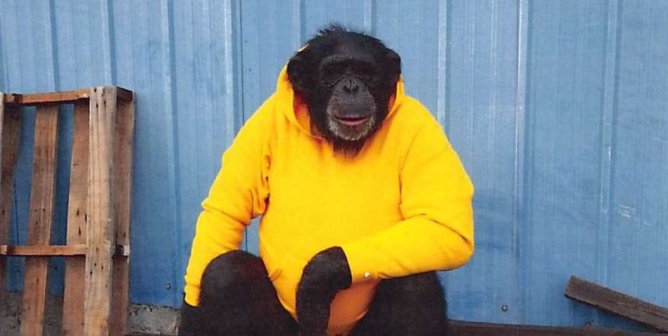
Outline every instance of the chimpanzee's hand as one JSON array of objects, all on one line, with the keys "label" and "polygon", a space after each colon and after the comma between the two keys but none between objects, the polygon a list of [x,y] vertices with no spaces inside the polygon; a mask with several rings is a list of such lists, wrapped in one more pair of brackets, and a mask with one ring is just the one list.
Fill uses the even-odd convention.
[{"label": "chimpanzee's hand", "polygon": [[321,336],[325,335],[330,313],[330,305],[337,292],[350,287],[352,280],[348,262],[344,252],[340,247],[333,247],[322,251],[315,255],[304,268],[302,276],[298,286],[296,305],[299,324],[300,336]]}]

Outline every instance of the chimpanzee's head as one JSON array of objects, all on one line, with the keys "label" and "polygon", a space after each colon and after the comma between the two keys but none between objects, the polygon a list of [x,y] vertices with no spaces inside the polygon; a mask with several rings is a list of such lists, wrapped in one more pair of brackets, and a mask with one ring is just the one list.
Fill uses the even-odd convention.
[{"label": "chimpanzee's head", "polygon": [[348,155],[355,155],[380,126],[387,115],[390,97],[395,93],[396,84],[401,72],[400,58],[398,54],[384,45],[380,40],[362,33],[349,31],[340,25],[332,25],[320,30],[318,35],[307,42],[307,46],[294,55],[288,63],[287,72],[293,88],[307,104],[310,116],[312,130],[333,144],[335,150]]}]

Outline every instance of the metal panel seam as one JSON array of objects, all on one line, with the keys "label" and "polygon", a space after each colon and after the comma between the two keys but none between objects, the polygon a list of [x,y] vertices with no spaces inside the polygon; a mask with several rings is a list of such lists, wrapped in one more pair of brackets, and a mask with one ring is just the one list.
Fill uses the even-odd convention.
[{"label": "metal panel seam", "polygon": [[305,9],[305,4],[304,0],[297,0],[299,4],[299,16],[298,14],[300,28],[299,35],[300,41],[301,43],[305,43],[306,38],[307,34],[306,32],[305,17],[306,10]]},{"label": "metal panel seam", "polygon": [[114,39],[114,30],[115,32],[114,22],[112,0],[107,0],[106,7],[106,12],[104,17],[107,19],[106,29],[106,34],[108,45],[108,50],[104,50],[109,54],[109,60],[104,64],[108,67],[105,70],[105,79],[110,81],[104,84],[114,85],[117,83],[116,70],[116,55],[115,48],[116,42]]},{"label": "metal panel seam", "polygon": [[[0,91],[6,90],[6,82],[7,82],[5,78],[5,56],[4,58],[5,53],[4,50],[5,46],[3,43],[3,38],[2,29],[3,25],[2,21],[2,16],[0,15]],[[3,12],[1,1],[0,3],[0,13]]]},{"label": "metal panel seam", "polygon": [[52,77],[52,84],[55,92],[60,89],[60,80],[58,74],[58,60],[57,35],[57,26],[55,22],[55,10],[54,1],[56,0],[51,0],[48,5],[49,7],[49,15],[50,37],[51,41],[50,42],[52,57],[51,61],[51,65],[53,70]]},{"label": "metal panel seam", "polygon": [[614,121],[616,113],[618,63],[619,31],[619,7],[621,3],[617,0],[608,3],[608,18],[607,23],[606,50],[603,99],[603,113],[601,121],[600,186],[599,193],[600,201],[598,232],[597,278],[599,282],[605,285],[607,283],[608,267],[607,251],[609,243],[611,207],[611,194],[614,128]]},{"label": "metal panel seam", "polygon": [[[239,122],[235,126],[235,134],[239,130],[246,120],[245,104],[243,91],[244,89],[244,82],[243,35],[243,24],[242,19],[243,15],[242,11],[243,7],[241,3],[242,0],[232,0],[230,3],[230,16],[235,12],[235,8],[238,13],[234,22],[230,21],[233,39],[232,48],[232,57],[231,59],[235,61],[236,67],[234,67],[234,71],[236,71],[236,76],[234,80],[235,89],[234,87],[235,110],[231,112]],[[245,251],[249,251],[248,244],[248,232],[247,229],[244,233],[243,248]],[[235,24],[237,28],[236,30],[233,29]],[[240,119],[236,117],[240,115]],[[233,3],[235,7],[232,7]]]},{"label": "metal panel seam", "polygon": [[516,279],[520,297],[518,301],[518,323],[524,323],[525,319],[524,290],[523,278],[520,272],[523,263],[521,227],[525,213],[525,198],[528,194],[529,181],[527,165],[529,153],[527,153],[527,137],[526,94],[526,89],[528,85],[528,48],[529,26],[528,17],[529,5],[528,0],[518,0],[517,66],[515,112],[515,141],[514,206],[513,210],[514,228],[514,252],[518,261]]},{"label": "metal panel seam", "polygon": [[366,0],[364,3],[364,29],[368,31],[370,34],[374,35],[376,31],[376,24],[375,26],[376,20],[376,0]]},{"label": "metal panel seam", "polygon": [[446,111],[448,92],[448,87],[447,82],[448,78],[447,73],[448,49],[448,31],[449,27],[448,22],[449,9],[448,11],[449,1],[439,1],[438,26],[438,30],[437,34],[438,44],[437,73],[437,84],[438,88],[437,99],[437,108],[436,115],[437,119],[444,129],[447,129],[448,125],[446,122]]},{"label": "metal panel seam", "polygon": [[[174,26],[174,14],[173,9],[174,5],[172,2],[162,3],[161,8],[163,21],[162,26],[162,33],[167,34],[168,44],[168,49],[166,54],[169,65],[168,83],[164,86],[170,89],[165,93],[170,108],[171,128],[171,146],[172,156],[169,169],[170,179],[174,189],[173,201],[174,213],[174,223],[172,229],[177,246],[181,246],[182,236],[179,224],[181,217],[181,203],[177,201],[181,192],[180,175],[176,172],[180,158],[180,153],[177,141],[178,137],[177,109],[176,80],[174,77],[176,73]],[[175,256],[172,260],[172,281],[181,275],[180,256]],[[178,306],[181,301],[181,290],[171,290],[172,302],[174,306]],[[173,252],[179,254],[180,250]]]},{"label": "metal panel seam", "polygon": [[303,43],[304,39],[304,14],[303,16],[304,11],[303,9],[304,5],[302,0],[294,0],[292,3],[292,8],[293,12],[298,13],[293,16],[298,19],[293,21],[293,25],[292,29],[294,35],[293,38],[297,41],[293,41],[296,48],[300,48]]},{"label": "metal panel seam", "polygon": [[112,64],[114,57],[112,53],[114,42],[112,38],[112,34],[113,30],[111,5],[110,0],[107,0],[105,5],[100,7],[101,15],[103,19],[101,31],[103,40],[101,44],[104,49],[102,53],[103,57],[103,65],[104,79],[107,83],[103,84],[114,84]]}]

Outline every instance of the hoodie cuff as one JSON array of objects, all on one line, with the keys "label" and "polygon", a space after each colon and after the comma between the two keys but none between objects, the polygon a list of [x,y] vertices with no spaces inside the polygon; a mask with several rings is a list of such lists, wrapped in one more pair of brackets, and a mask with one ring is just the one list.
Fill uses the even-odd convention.
[{"label": "hoodie cuff", "polygon": [[378,271],[374,266],[375,262],[369,257],[371,254],[367,245],[360,241],[350,242],[341,246],[347,258],[351,275],[353,285],[354,284],[362,282],[375,280],[379,279]]},{"label": "hoodie cuff", "polygon": [[185,296],[184,300],[188,305],[193,306],[195,307],[199,305],[199,301],[200,289],[199,287],[187,284],[186,283],[185,290]]}]

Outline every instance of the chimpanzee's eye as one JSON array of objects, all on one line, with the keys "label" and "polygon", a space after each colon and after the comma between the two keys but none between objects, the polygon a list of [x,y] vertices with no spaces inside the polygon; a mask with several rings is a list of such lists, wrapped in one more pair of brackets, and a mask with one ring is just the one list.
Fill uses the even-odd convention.
[{"label": "chimpanzee's eye", "polygon": [[340,63],[333,63],[325,66],[321,69],[321,79],[322,83],[328,86],[334,85],[345,71],[345,66]]},{"label": "chimpanzee's eye", "polygon": [[360,79],[368,85],[372,85],[375,84],[376,75],[373,69],[366,69],[361,71],[360,70],[357,74],[357,75]]},{"label": "chimpanzee's eye", "polygon": [[368,85],[372,85],[374,81],[375,77],[375,69],[372,67],[366,64],[361,64],[355,68],[355,74],[363,81]]},{"label": "chimpanzee's eye", "polygon": [[372,73],[368,72],[363,72],[359,74],[360,79],[368,84],[373,81],[374,77]]}]

